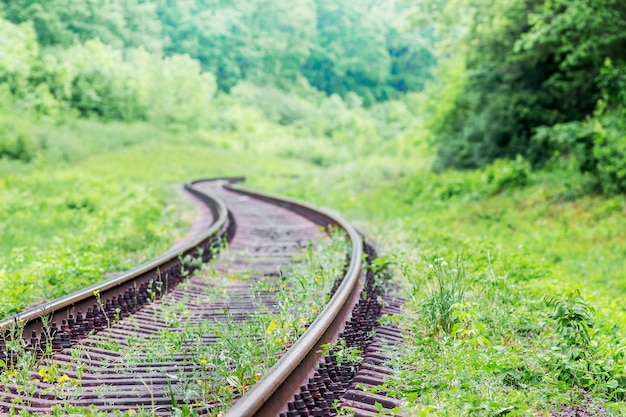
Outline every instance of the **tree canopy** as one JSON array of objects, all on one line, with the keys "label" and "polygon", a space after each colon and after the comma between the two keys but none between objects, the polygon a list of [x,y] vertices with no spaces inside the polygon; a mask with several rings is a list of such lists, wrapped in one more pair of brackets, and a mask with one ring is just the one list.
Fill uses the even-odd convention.
[{"label": "tree canopy", "polygon": [[438,16],[439,21],[450,21],[452,13],[466,13],[464,30],[448,32],[442,46],[463,70],[444,82],[455,82],[463,86],[444,99],[452,101],[441,114],[434,128],[437,135],[439,154],[438,167],[475,168],[498,158],[522,155],[535,164],[541,164],[550,158],[558,146],[545,140],[537,140],[536,134],[541,128],[583,120],[592,115],[607,83],[603,67],[605,62],[611,62],[622,69],[626,61],[626,3],[622,0],[579,0],[569,1],[509,0],[498,2],[483,2],[471,0],[449,0],[445,12]]},{"label": "tree canopy", "polygon": [[259,85],[273,85],[285,90],[292,90],[304,81],[329,95],[338,94],[345,98],[350,91],[359,94],[367,104],[392,98],[408,91],[419,91],[429,77],[429,69],[434,63],[427,31],[411,26],[406,18],[407,5],[398,0],[354,3],[347,0],[295,0],[289,3],[273,0],[89,0],[78,2],[69,0],[3,0],[5,18],[15,24],[28,23],[35,29],[39,46],[68,48],[97,38],[104,45],[118,49],[141,48],[158,55],[163,53],[167,56],[186,54],[200,62],[203,71],[215,74],[219,90],[226,92],[243,80]]}]

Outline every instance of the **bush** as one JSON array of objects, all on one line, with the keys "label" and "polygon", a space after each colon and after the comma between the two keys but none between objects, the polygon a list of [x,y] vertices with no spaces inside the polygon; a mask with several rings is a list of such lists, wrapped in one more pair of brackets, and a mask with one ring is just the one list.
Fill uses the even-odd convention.
[{"label": "bush", "polygon": [[572,155],[580,172],[589,174],[595,188],[605,194],[613,194],[626,192],[626,121],[619,110],[604,111],[601,106],[594,117],[584,122],[574,122],[556,125],[552,127],[538,129],[533,140],[544,142],[545,146],[553,149],[556,155]]},{"label": "bush", "polygon": [[505,160],[499,159],[486,168],[487,182],[491,187],[493,193],[497,193],[505,189],[519,188],[527,185],[530,176],[531,168],[530,163],[519,155],[513,160]]},{"label": "bush", "polygon": [[594,161],[593,173],[598,186],[606,194],[626,193],[626,123],[623,118],[618,114],[607,114],[600,119],[595,121],[594,126],[594,133],[593,150],[592,154]]},{"label": "bush", "polygon": [[28,127],[28,120],[17,117],[13,118],[10,114],[8,119],[6,116],[0,117],[0,159],[5,158],[25,162],[30,162],[38,152],[40,147],[37,141]]},{"label": "bush", "polygon": [[[427,294],[421,306],[422,312],[430,327],[435,332],[441,330],[447,333],[451,332],[456,321],[453,313],[457,304],[462,302],[465,296],[467,281],[467,276],[466,271],[460,259],[458,259],[453,266],[450,265],[441,258],[436,258],[430,265],[427,273],[428,287]],[[418,292],[422,293],[421,288]]]},{"label": "bush", "polygon": [[0,17],[0,84],[7,84],[10,90],[14,94],[21,94],[28,89],[28,79],[32,66],[35,65],[39,52],[36,36],[31,24],[27,23],[16,25]]}]

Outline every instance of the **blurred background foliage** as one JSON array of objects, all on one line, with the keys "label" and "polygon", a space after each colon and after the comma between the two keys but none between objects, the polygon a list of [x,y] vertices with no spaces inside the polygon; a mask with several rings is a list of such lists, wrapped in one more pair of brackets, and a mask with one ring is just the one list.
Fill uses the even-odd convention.
[{"label": "blurred background foliage", "polygon": [[[437,151],[433,169],[475,169],[499,159],[525,158],[535,169],[566,160],[588,176],[590,189],[611,193],[626,191],[624,120],[626,76],[626,3],[622,0],[504,0],[496,2],[473,0],[350,1],[298,0],[287,3],[269,0],[47,0],[3,0],[0,4],[0,107],[11,114],[12,125],[0,125],[0,157],[29,162],[41,149],[25,127],[10,127],[47,117],[60,123],[75,117],[105,121],[146,122],[174,129],[241,132],[241,141],[228,147],[279,149],[279,154],[304,158],[319,165],[330,165],[348,158],[351,151],[368,154],[374,152],[410,153],[416,144],[426,141]],[[260,130],[273,132],[276,143],[259,143],[252,138]]]},{"label": "blurred background foliage", "polygon": [[544,166],[559,157],[568,156],[573,158],[581,171],[589,174],[594,189],[611,193],[624,191],[626,158],[624,143],[624,70],[626,58],[626,3],[622,0],[575,0],[571,1],[505,0],[497,2],[485,2],[470,0],[450,0],[441,2],[423,2],[430,6],[435,3],[442,7],[435,9],[422,8],[438,22],[440,42],[437,49],[441,71],[427,105],[433,116],[428,123],[438,150],[435,168],[478,168],[498,158],[513,158],[520,154],[536,167]]},{"label": "blurred background foliage", "polygon": [[[27,162],[45,151],[41,142],[28,134],[32,121],[46,119],[62,123],[73,117],[103,122],[146,122],[170,129],[239,132],[242,140],[224,145],[230,148],[278,148],[281,155],[301,157],[319,165],[328,165],[349,157],[350,149],[368,153],[377,148],[379,136],[388,141],[411,122],[405,96],[423,90],[435,66],[433,28],[413,25],[407,15],[413,6],[396,0],[354,4],[347,1],[303,0],[287,3],[270,0],[244,0],[222,1],[194,0],[89,0],[82,2],[63,0],[5,0],[0,9],[0,112],[12,114],[1,128],[0,157]],[[274,142],[254,140],[261,130],[274,132]],[[394,132],[389,130],[387,118],[393,119]]]}]

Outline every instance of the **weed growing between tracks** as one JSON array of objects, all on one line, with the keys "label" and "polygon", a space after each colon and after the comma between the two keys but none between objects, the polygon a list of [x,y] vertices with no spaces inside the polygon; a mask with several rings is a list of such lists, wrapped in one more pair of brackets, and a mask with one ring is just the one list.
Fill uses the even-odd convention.
[{"label": "weed growing between tracks", "polygon": [[[170,380],[168,391],[174,405],[173,415],[190,416],[201,410],[217,415],[230,407],[233,400],[242,395],[278,360],[282,352],[302,334],[326,304],[336,279],[342,276],[347,255],[350,251],[348,240],[344,233],[331,229],[329,239],[323,239],[315,248],[312,244],[296,259],[293,267],[276,277],[268,276],[255,283],[253,291],[255,311],[243,313],[229,311],[227,285],[231,274],[218,272],[208,264],[202,265],[207,280],[213,283],[204,294],[193,301],[198,304],[214,304],[221,310],[222,318],[198,320],[185,306],[184,299],[168,304],[168,298],[157,301],[166,307],[154,310],[154,320],[167,323],[169,328],[147,338],[132,336],[127,339],[125,349],[121,346],[108,346],[106,339],[98,340],[94,346],[105,349],[121,350],[127,367],[144,362],[168,362],[182,357],[183,362],[178,371],[167,375]],[[52,346],[47,346],[43,358],[38,358],[31,352],[26,351],[20,330],[16,328],[13,336],[7,340],[7,347],[15,359],[11,362],[1,362],[0,382],[4,385],[3,393],[15,392],[34,401],[40,393],[37,387],[39,381],[47,382],[53,387],[43,394],[49,394],[60,400],[72,399],[80,395],[81,377],[91,366],[84,361],[85,356],[78,343],[69,368],[48,364],[47,358],[52,354]],[[55,407],[51,415],[109,415],[89,408],[67,405]],[[117,414],[121,416],[139,415],[154,416],[158,409],[135,407]],[[268,305],[262,300],[261,294],[271,294],[275,300]],[[10,415],[18,415],[17,410],[9,411]],[[147,390],[152,389],[147,381]]]},{"label": "weed growing between tracks", "polygon": [[[171,329],[161,331],[156,338],[146,339],[133,338],[128,340],[129,349],[124,353],[128,363],[168,361],[177,356],[183,356],[183,366],[192,367],[192,371],[181,369],[176,375],[172,375],[171,394],[179,405],[177,412],[184,414],[200,409],[208,409],[212,416],[229,408],[233,400],[249,390],[279,358],[281,353],[302,334],[328,301],[328,295],[337,278],[341,277],[349,247],[347,239],[343,233],[331,230],[331,239],[320,243],[317,248],[309,247],[290,271],[280,273],[278,277],[267,277],[257,282],[253,291],[255,311],[245,313],[229,311],[227,292],[211,290],[197,303],[222,305],[222,318],[197,322],[188,311],[181,311],[175,303],[161,312],[158,319],[167,320],[173,315],[177,317]],[[209,268],[206,279],[213,281],[222,278]],[[271,294],[275,300],[270,305],[264,304],[262,294]],[[150,415],[151,411],[144,410],[139,414]]]}]

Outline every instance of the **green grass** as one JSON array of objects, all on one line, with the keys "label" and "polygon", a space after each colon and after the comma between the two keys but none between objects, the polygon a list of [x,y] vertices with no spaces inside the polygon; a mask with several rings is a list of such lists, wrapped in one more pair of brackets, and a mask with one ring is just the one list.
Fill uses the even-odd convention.
[{"label": "green grass", "polygon": [[[88,149],[97,145],[102,138],[120,134],[120,125],[104,125],[91,122],[78,122],[83,127],[75,133],[86,137],[74,137],[74,142],[82,140],[86,150],[75,144],[75,158],[67,160],[52,153],[41,156],[38,162],[20,164],[10,161],[0,161],[0,227],[2,234],[0,245],[0,318],[29,306],[58,297],[100,280],[106,275],[126,270],[167,250],[176,239],[185,233],[195,214],[194,209],[176,193],[176,188],[185,181],[204,177],[247,174],[274,182],[277,177],[304,173],[309,166],[305,163],[269,157],[259,157],[231,151],[218,150],[198,144],[193,134],[159,132],[156,139],[153,127],[135,125],[129,129],[136,137],[134,143],[117,146],[96,156]],[[52,130],[50,134],[56,137],[68,134],[63,126],[58,131]]]},{"label": "green grass", "polygon": [[[626,336],[626,316],[621,301],[625,291],[623,277],[626,242],[622,239],[626,197],[604,198],[584,193],[586,179],[570,172],[559,170],[531,173],[524,184],[502,190],[498,183],[512,178],[502,166],[469,173],[448,172],[436,175],[421,167],[413,168],[411,161],[379,158],[357,162],[316,174],[311,183],[295,180],[280,187],[286,193],[335,208],[369,232],[395,260],[396,277],[403,282],[407,299],[404,315],[395,319],[406,334],[406,347],[398,352],[395,364],[400,375],[382,389],[408,401],[408,415],[534,415],[560,409],[566,404],[585,404],[588,409],[603,407],[616,416],[626,413],[622,401],[626,384],[622,346]],[[559,324],[556,304],[572,300],[574,290],[580,290],[579,309],[593,308],[589,342],[584,345],[570,333],[581,333],[574,316],[571,332]],[[431,264],[437,269],[437,260],[467,271],[461,284],[456,272],[435,280]],[[459,294],[458,286],[464,286],[463,296],[449,302],[447,295]],[[360,170],[368,175],[354,176]]]},{"label": "green grass", "polygon": [[[74,122],[85,144],[63,159],[50,152],[29,164],[0,162],[0,215],[3,237],[0,246],[0,313],[5,314],[102,279],[103,274],[124,270],[168,248],[186,230],[194,211],[175,194],[176,185],[193,178],[245,174],[250,178],[249,186],[302,199],[337,210],[378,242],[381,250],[393,259],[396,279],[403,284],[407,299],[406,316],[393,318],[406,334],[406,347],[396,355],[399,378],[384,388],[409,402],[409,415],[528,415],[548,413],[569,403],[602,408],[617,416],[625,413],[622,403],[626,386],[622,348],[626,335],[626,309],[620,301],[626,292],[623,276],[626,241],[622,238],[626,200],[624,196],[606,198],[587,193],[587,179],[563,167],[531,173],[523,161],[499,162],[481,171],[432,173],[429,169],[432,157],[423,146],[411,153],[408,139],[402,138],[402,152],[393,152],[393,142],[388,142],[384,153],[323,168],[299,160],[271,156],[287,154],[278,141],[260,135],[252,153],[237,144],[224,149],[223,143],[239,143],[238,133],[163,132],[142,124],[132,125],[133,143],[120,140],[96,157],[91,150],[104,138],[127,134],[117,125],[97,125],[93,122]],[[560,315],[558,306],[570,306],[583,315]],[[584,321],[589,318],[588,340],[571,336],[582,331]],[[433,276],[429,264],[449,263]],[[455,276],[449,266],[457,263],[466,273]],[[65,125],[49,131],[71,135]]]}]

